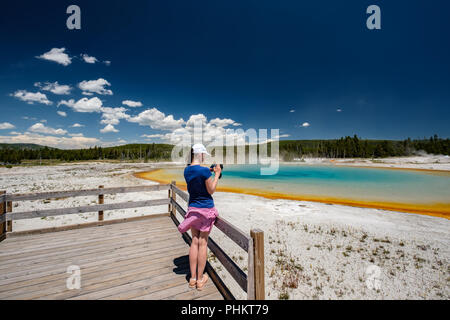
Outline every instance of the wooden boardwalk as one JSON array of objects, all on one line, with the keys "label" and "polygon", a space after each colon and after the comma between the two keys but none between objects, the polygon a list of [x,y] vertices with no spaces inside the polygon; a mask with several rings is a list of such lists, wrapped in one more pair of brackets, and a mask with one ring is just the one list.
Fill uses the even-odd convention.
[{"label": "wooden boardwalk", "polygon": [[[150,219],[48,233],[7,237],[0,245],[0,299],[211,299],[224,299],[211,279],[202,292],[188,288],[187,279],[189,273],[188,246],[170,217],[163,216]],[[66,284],[69,274],[66,269],[72,265],[81,268],[81,288],[69,290]]]}]

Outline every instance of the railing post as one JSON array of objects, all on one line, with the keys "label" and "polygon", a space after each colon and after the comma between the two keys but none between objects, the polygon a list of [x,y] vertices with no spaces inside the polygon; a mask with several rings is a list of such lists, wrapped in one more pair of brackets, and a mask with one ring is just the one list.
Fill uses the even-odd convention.
[{"label": "railing post", "polygon": [[[171,192],[169,196],[173,201],[176,201],[176,193],[173,191],[172,186],[176,186],[176,181],[172,181],[171,184],[171,186],[169,190],[171,190]],[[175,205],[171,205],[171,203],[169,203],[169,211],[172,216],[176,216],[176,209]]]},{"label": "railing post", "polygon": [[173,190],[172,189],[172,183],[169,185],[168,194],[169,201],[168,206],[168,211],[171,215],[172,209],[172,205],[170,201],[170,200],[172,197]]},{"label": "railing post", "polygon": [[255,284],[254,280],[255,280],[254,258],[254,251],[253,238],[249,238],[248,249],[248,265],[247,286],[247,299],[250,300],[255,300]]},{"label": "railing post", "polygon": [[[8,201],[7,204],[7,208],[6,212],[8,213],[12,212],[12,201]],[[8,220],[7,223],[7,232],[12,232],[12,220]]]},{"label": "railing post", "polygon": [[259,229],[252,229],[250,233],[252,239],[253,247],[248,249],[253,251],[253,269],[248,271],[253,273],[253,278],[249,282],[254,282],[254,287],[250,289],[248,287],[247,291],[251,293],[253,299],[258,300],[265,300],[265,286],[264,263],[264,232]]},{"label": "railing post", "polygon": [[[4,197],[2,197],[0,203],[0,217],[3,221],[4,218],[5,220],[0,223],[0,241],[3,241],[6,237],[6,213],[7,205]],[[2,196],[6,195],[6,191],[0,191],[0,196]]]},{"label": "railing post", "polygon": [[[103,221],[104,219],[104,212],[101,210],[102,211],[98,211],[98,221]],[[98,204],[104,204],[104,196],[103,194],[99,194],[98,199]],[[100,184],[99,189],[103,189],[104,187],[105,186],[101,185]]]}]

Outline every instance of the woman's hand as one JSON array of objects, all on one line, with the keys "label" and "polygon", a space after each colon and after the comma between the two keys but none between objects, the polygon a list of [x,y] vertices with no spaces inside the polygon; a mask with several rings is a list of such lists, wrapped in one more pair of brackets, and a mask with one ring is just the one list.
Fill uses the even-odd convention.
[{"label": "woman's hand", "polygon": [[218,165],[216,164],[213,170],[214,170],[215,176],[219,176],[219,178],[222,170],[220,166],[221,165]]},{"label": "woman's hand", "polygon": [[209,194],[211,195],[216,191],[216,187],[222,170],[220,166],[221,165],[217,165],[213,168],[214,174],[215,172],[214,178],[211,177],[206,180],[205,181],[206,188]]}]

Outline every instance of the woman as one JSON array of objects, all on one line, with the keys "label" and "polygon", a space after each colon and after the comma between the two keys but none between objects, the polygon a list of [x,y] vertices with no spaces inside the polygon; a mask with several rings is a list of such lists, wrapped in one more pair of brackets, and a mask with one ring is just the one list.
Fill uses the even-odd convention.
[{"label": "woman", "polygon": [[187,185],[189,196],[188,210],[184,221],[179,225],[178,229],[182,234],[191,228],[192,240],[189,253],[189,259],[191,275],[189,282],[189,287],[202,290],[208,279],[208,275],[204,273],[207,255],[207,245],[208,237],[218,213],[214,206],[212,195],[215,191],[221,173],[221,169],[219,165],[214,166],[214,178],[209,168],[201,166],[204,161],[204,156],[209,155],[205,147],[201,144],[195,144],[191,150],[191,163],[184,169],[184,175]]}]

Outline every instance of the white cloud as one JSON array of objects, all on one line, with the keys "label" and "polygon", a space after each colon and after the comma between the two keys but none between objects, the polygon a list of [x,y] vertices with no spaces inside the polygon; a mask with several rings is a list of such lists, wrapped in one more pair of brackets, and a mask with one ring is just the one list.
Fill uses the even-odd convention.
[{"label": "white cloud", "polygon": [[28,129],[28,130],[32,132],[39,133],[49,134],[54,135],[63,135],[67,134],[67,131],[63,129],[56,129],[49,127],[46,126],[42,123],[37,123],[33,125]]},{"label": "white cloud", "polygon": [[13,129],[16,127],[12,124],[8,122],[2,122],[4,123],[0,123],[0,130]]},{"label": "white cloud", "polygon": [[65,100],[61,100],[58,104],[58,106],[63,105],[65,105],[73,109],[74,111],[79,112],[87,113],[96,112],[100,112],[102,107],[102,102],[99,98],[95,97],[94,97],[90,99],[86,98],[82,98],[76,102],[75,102],[74,98],[67,101]]},{"label": "white cloud", "polygon": [[90,56],[86,54],[81,54],[82,59],[87,63],[92,64],[94,64],[98,61],[96,57]]},{"label": "white cloud", "polygon": [[105,88],[105,86],[111,86],[111,84],[106,80],[102,78],[96,79],[98,80],[83,81],[78,84],[78,87],[82,90],[84,95],[91,95],[95,93],[103,95],[111,95],[114,93],[110,90]]},{"label": "white cloud", "polygon": [[200,124],[203,126],[201,127],[205,127],[207,123],[207,118],[205,115],[201,114],[197,114],[195,115],[191,115],[186,123],[186,127],[191,128],[193,128],[195,124],[199,125]]},{"label": "white cloud", "polygon": [[45,119],[40,120],[41,123],[47,123],[47,120]]},{"label": "white cloud", "polygon": [[167,116],[156,108],[151,108],[153,109],[148,109],[142,112],[134,117],[130,117],[127,121],[137,123],[142,126],[149,126],[153,129],[164,130],[173,130],[180,127],[184,124],[184,120],[182,118],[178,120],[174,119],[173,115],[169,115]]},{"label": "white cloud", "polygon": [[103,112],[102,117],[101,123],[103,124],[118,125],[121,119],[128,119],[131,117],[127,114],[126,113],[127,109],[122,107],[115,108],[105,107],[104,107],[100,109]]},{"label": "white cloud", "polygon": [[70,94],[72,87],[68,85],[60,85],[57,81],[53,83],[49,82],[41,83],[42,82],[37,82],[33,85],[43,90],[52,92],[53,93],[59,95],[66,95]]},{"label": "white cloud", "polygon": [[66,117],[67,115],[67,113],[63,111],[57,111],[57,114],[63,117]]},{"label": "white cloud", "polygon": [[163,134],[152,134],[150,135],[144,134],[140,136],[146,138],[150,139],[159,138],[160,138],[160,139],[165,137],[165,135]]},{"label": "white cloud", "polygon": [[311,125],[307,122],[305,122],[300,126],[304,127],[308,127]]},{"label": "white cloud", "polygon": [[40,56],[36,57],[38,58],[55,62],[61,64],[65,66],[71,64],[71,57],[69,57],[69,55],[65,53],[65,48],[52,48],[50,51],[45,53]]},{"label": "white cloud", "polygon": [[109,124],[104,127],[104,128],[99,131],[102,133],[119,132],[119,130],[115,129],[113,125]]},{"label": "white cloud", "polygon": [[18,90],[13,94],[9,94],[12,96],[18,99],[26,102],[29,104],[34,104],[34,102],[41,103],[47,105],[51,105],[52,103],[47,97],[46,95],[40,92],[32,93],[34,92],[29,92],[25,90]]},{"label": "white cloud", "polygon": [[126,100],[121,102],[123,105],[127,105],[129,107],[142,107],[143,105],[142,103],[138,101]]},{"label": "white cloud", "polygon": [[295,112],[295,109],[292,109],[288,112],[293,113]]},{"label": "white cloud", "polygon": [[112,65],[111,64],[111,61],[106,60],[102,62],[104,63],[104,64],[108,66]]},{"label": "white cloud", "polygon": [[75,128],[84,127],[84,125],[77,123],[76,123],[71,126],[71,127]]},{"label": "white cloud", "polygon": [[222,119],[217,118],[210,120],[210,122],[209,123],[218,127],[225,127],[230,125],[237,126],[241,124],[236,123],[234,120],[230,119]]},{"label": "white cloud", "polygon": [[84,136],[83,133],[72,133],[70,134],[69,135],[69,136],[74,137],[83,137]]},{"label": "white cloud", "polygon": [[68,137],[54,136],[49,136],[33,133],[26,132],[26,133],[14,135],[15,136],[0,136],[0,143],[32,143],[52,147],[66,149],[74,149],[87,148],[92,147],[96,145],[104,145],[105,143],[96,138],[93,138],[81,136]]},{"label": "white cloud", "polygon": [[342,112],[342,110],[343,109],[339,108],[335,111],[340,112]]},{"label": "white cloud", "polygon": [[[216,118],[209,121],[205,115],[201,114],[194,114],[196,115],[191,115],[187,121],[176,128],[165,134],[146,134],[141,136],[148,139],[153,139],[157,138],[175,144],[184,141],[185,138],[193,138],[195,126],[201,125],[201,129],[202,139],[204,143],[210,143],[219,138],[223,138],[223,143],[225,143],[227,138],[229,138],[238,143],[245,143],[246,140],[250,141],[250,138],[246,136],[246,132],[242,129],[236,129],[226,128],[229,126],[240,126],[240,124],[231,119],[224,119]],[[157,129],[153,122],[149,122],[150,127]],[[171,115],[164,118],[171,117],[172,120],[174,118]],[[153,113],[158,114],[155,110]]]}]

